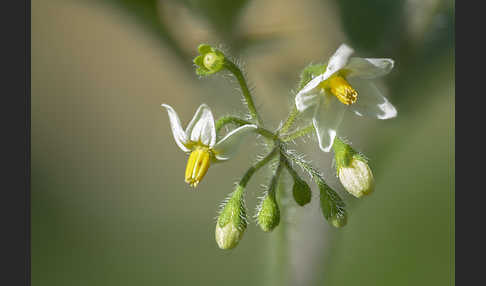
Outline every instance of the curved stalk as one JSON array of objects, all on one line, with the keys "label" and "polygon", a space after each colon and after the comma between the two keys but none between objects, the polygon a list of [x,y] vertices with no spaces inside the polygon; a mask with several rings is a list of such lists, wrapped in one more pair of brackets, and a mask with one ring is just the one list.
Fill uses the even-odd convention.
[{"label": "curved stalk", "polygon": [[[254,124],[250,122],[236,117],[228,116],[224,116],[217,120],[215,126],[217,134],[221,129],[224,126],[228,124],[234,124],[238,126],[240,126],[248,124]],[[272,132],[262,127],[259,127],[254,131],[266,138],[273,140],[277,140],[278,138],[279,137]]]},{"label": "curved stalk", "polygon": [[287,118],[285,122],[282,126],[277,132],[277,134],[279,134],[286,133],[300,113],[296,107],[295,104],[293,108]]},{"label": "curved stalk", "polygon": [[252,119],[260,126],[264,124],[256,109],[254,102],[247,84],[242,72],[241,71],[237,65],[230,61],[225,58],[224,66],[236,77],[238,81],[240,86]]},{"label": "curved stalk", "polygon": [[239,183],[240,186],[245,187],[255,172],[265,165],[278,153],[279,149],[278,147],[275,147],[271,152],[262,159],[248,169],[242,178]]},{"label": "curved stalk", "polygon": [[307,126],[292,133],[282,138],[282,141],[285,142],[291,141],[295,139],[305,135],[313,131],[314,131],[314,126],[311,124]]}]

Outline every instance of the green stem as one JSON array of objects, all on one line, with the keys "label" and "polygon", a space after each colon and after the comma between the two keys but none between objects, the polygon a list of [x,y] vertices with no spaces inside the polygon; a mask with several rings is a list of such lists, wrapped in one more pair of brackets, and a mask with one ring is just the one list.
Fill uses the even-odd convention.
[{"label": "green stem", "polygon": [[295,139],[305,135],[313,131],[314,131],[314,126],[311,124],[307,126],[292,133],[282,138],[282,141],[285,142],[291,141]]},{"label": "green stem", "polygon": [[230,116],[223,116],[216,121],[215,125],[216,133],[219,133],[222,127],[228,124],[234,124],[238,126],[246,125],[247,124],[251,124],[251,123],[247,121],[236,117]]},{"label": "green stem", "polygon": [[[215,126],[217,134],[225,124],[234,124],[238,126],[240,126],[248,124],[254,124],[250,122],[236,117],[228,116],[224,116],[217,120]],[[277,140],[278,136],[274,134],[274,133],[264,128],[260,127],[259,127],[254,131],[261,135],[269,139],[273,140]]]},{"label": "green stem", "polygon": [[296,180],[301,180],[299,176],[295,170],[294,170],[289,161],[285,156],[286,155],[281,154],[281,160],[285,166],[289,173],[295,181]]},{"label": "green stem", "polygon": [[263,124],[262,120],[257,112],[256,108],[246,81],[241,71],[238,66],[237,66],[232,62],[225,58],[224,66],[236,77],[238,81],[247,104],[252,119],[256,121],[257,125],[263,125]]},{"label": "green stem", "polygon": [[290,161],[291,162],[295,163],[300,167],[306,172],[308,173],[309,177],[313,180],[318,184],[324,183],[325,185],[325,182],[322,176],[319,171],[318,171],[311,165],[302,159],[294,155],[284,151],[280,153],[283,155],[286,165],[290,167],[291,165]]},{"label": "green stem", "polygon": [[282,170],[284,166],[282,156],[280,156],[280,159],[279,164],[272,178],[269,188],[269,194],[275,198],[278,181],[280,177],[281,173]]},{"label": "green stem", "polygon": [[240,186],[244,188],[247,184],[255,172],[265,165],[266,164],[278,153],[279,149],[278,147],[275,147],[271,152],[262,159],[248,169],[242,178],[239,183]]},{"label": "green stem", "polygon": [[280,129],[281,130],[278,130],[277,134],[281,134],[287,132],[290,127],[291,127],[293,123],[300,113],[296,107],[295,104],[294,106],[290,113],[289,114],[287,119]]}]

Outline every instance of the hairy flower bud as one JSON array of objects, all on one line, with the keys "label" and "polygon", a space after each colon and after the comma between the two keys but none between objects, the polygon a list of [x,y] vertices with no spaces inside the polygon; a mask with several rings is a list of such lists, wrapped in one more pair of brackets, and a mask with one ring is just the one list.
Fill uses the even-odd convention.
[{"label": "hairy flower bud", "polygon": [[280,211],[278,205],[276,201],[275,194],[270,192],[263,197],[257,216],[257,222],[260,227],[263,231],[268,232],[272,231],[278,225],[280,221]]},{"label": "hairy flower bud", "polygon": [[305,205],[311,201],[311,197],[312,195],[311,190],[307,183],[301,179],[294,177],[293,194],[294,199],[300,206],[304,206]]},{"label": "hairy flower bud", "polygon": [[247,226],[246,210],[243,197],[244,188],[238,185],[235,191],[231,193],[229,199],[225,204],[218,218],[215,231],[215,239],[220,249],[231,249],[237,246]]},{"label": "hairy flower bud", "polygon": [[331,188],[323,181],[318,181],[318,185],[320,190],[320,202],[321,210],[323,215],[333,227],[342,227],[346,225],[347,221],[347,215],[344,203],[337,193]]},{"label": "hairy flower bud", "polygon": [[333,147],[335,152],[336,168],[337,175],[340,181],[347,192],[358,198],[362,197],[363,195],[370,194],[374,189],[374,180],[372,172],[367,163],[367,159],[362,155],[358,153],[347,144],[338,138],[336,138]]},{"label": "hairy flower bud", "polygon": [[342,184],[347,191],[353,195],[358,198],[362,197],[363,195],[370,194],[374,189],[374,180],[372,172],[367,163],[363,160],[358,157],[353,156],[349,165],[350,166],[338,168],[338,176]]},{"label": "hairy flower bud", "polygon": [[347,214],[345,210],[343,209],[341,213],[338,213],[332,216],[330,221],[333,226],[337,228],[345,226],[347,223]]},{"label": "hairy flower bud", "polygon": [[200,55],[194,58],[194,62],[198,67],[195,72],[200,75],[207,75],[215,73],[223,69],[225,60],[224,54],[220,51],[210,46],[205,44],[201,44],[198,48]]}]

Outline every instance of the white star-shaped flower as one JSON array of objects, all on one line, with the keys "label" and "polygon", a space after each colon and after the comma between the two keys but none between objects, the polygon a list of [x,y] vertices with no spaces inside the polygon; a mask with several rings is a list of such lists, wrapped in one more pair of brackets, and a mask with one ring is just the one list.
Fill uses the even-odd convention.
[{"label": "white star-shaped flower", "polygon": [[370,80],[388,74],[394,66],[394,60],[386,58],[367,58],[351,57],[354,50],[343,43],[330,58],[325,71],[308,82],[298,93],[295,98],[296,107],[301,112],[310,107],[314,107],[313,123],[318,139],[320,149],[326,152],[330,150],[333,144],[337,129],[342,120],[345,110],[349,109],[359,116],[367,116],[385,120],[394,117],[398,114],[394,106],[387,100]]},{"label": "white star-shaped flower", "polygon": [[185,152],[190,153],[187,164],[185,175],[185,181],[189,184],[194,187],[200,182],[206,173],[211,162],[216,162],[228,160],[236,153],[238,147],[244,136],[250,132],[255,130],[258,126],[251,124],[247,124],[235,129],[230,132],[216,143],[216,134],[214,118],[212,112],[206,104],[202,104],[197,110],[194,116],[184,131],[182,127],[181,122],[177,114],[173,108],[166,104],[160,105],[167,110],[173,135],[177,145]]}]

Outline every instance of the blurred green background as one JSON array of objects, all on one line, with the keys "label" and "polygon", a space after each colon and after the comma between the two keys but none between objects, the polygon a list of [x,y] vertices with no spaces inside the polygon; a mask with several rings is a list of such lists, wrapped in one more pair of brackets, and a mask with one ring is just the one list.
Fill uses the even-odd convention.
[{"label": "blurred green background", "polygon": [[[433,0],[318,1],[266,0],[190,0],[178,1],[130,0],[80,1],[32,0],[32,285],[426,285],[454,285],[454,136],[455,132],[454,113],[454,2]],[[281,225],[269,235],[251,223],[238,247],[232,251],[219,250],[214,240],[215,218],[219,204],[255,157],[258,148],[247,143],[229,164],[213,167],[195,191],[183,181],[186,158],[173,141],[166,112],[160,109],[161,102],[173,105],[186,125],[201,102],[209,104],[216,116],[244,113],[236,83],[229,82],[221,75],[202,80],[195,75],[192,62],[198,44],[203,42],[220,46],[243,62],[251,84],[255,87],[255,100],[269,128],[275,129],[288,112],[300,72],[308,63],[325,61],[342,42],[352,45],[361,57],[389,57],[395,60],[395,70],[378,84],[399,111],[397,118],[385,121],[362,118],[347,113],[339,133],[370,157],[376,180],[374,195],[359,200],[344,193],[332,172],[331,156],[318,151],[314,138],[298,141],[298,149],[323,170],[329,183],[344,196],[350,215],[348,225],[341,229],[332,228],[321,215],[316,191],[310,205],[300,209],[290,202]],[[251,215],[266,178],[262,172],[249,183],[247,203]]]}]

